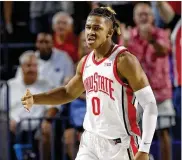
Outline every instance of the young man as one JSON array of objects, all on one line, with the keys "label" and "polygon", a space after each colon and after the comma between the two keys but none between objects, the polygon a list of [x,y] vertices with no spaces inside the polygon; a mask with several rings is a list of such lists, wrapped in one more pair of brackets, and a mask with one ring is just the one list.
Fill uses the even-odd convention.
[{"label": "young man", "polygon": [[[158,113],[155,99],[147,78],[135,56],[129,53],[126,48],[113,44],[111,39],[115,30],[119,34],[119,27],[114,16],[115,12],[107,7],[105,8],[97,8],[92,10],[87,19],[85,30],[85,34],[88,47],[92,48],[94,50],[89,54],[82,58],[78,65],[76,74],[69,83],[65,86],[54,89],[49,92],[33,95],[28,90],[22,99],[22,103],[27,110],[30,110],[33,104],[50,104],[54,105],[67,103],[77,98],[86,90],[87,110],[83,124],[85,131],[82,136],[79,151],[76,160],[134,160],[149,160],[148,155],[156,125],[157,115]],[[140,131],[136,121],[136,106],[139,102],[144,110],[143,119],[143,132],[141,142],[140,139]],[[139,151],[138,148],[138,141],[139,143]]]}]

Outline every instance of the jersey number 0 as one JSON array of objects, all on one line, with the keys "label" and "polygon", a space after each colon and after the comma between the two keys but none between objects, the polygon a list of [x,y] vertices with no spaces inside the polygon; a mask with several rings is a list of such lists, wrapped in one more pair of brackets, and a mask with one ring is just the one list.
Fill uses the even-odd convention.
[{"label": "jersey number 0", "polygon": [[93,97],[92,100],[92,110],[94,115],[99,115],[100,113],[100,99],[97,97]]}]

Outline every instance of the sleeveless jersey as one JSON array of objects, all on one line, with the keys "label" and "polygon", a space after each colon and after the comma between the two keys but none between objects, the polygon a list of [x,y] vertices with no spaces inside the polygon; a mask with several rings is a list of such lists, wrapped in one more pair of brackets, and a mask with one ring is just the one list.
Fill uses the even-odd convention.
[{"label": "sleeveless jersey", "polygon": [[82,67],[82,74],[83,82],[86,92],[87,109],[83,125],[84,129],[88,131],[96,134],[100,136],[108,139],[112,139],[124,137],[128,137],[133,134],[140,135],[140,131],[137,123],[136,114],[136,109],[134,105],[137,105],[138,103],[133,95],[132,89],[126,84],[121,81],[117,73],[117,56],[127,50],[125,47],[121,46],[115,45],[110,54],[107,58],[102,59],[102,60],[97,62],[94,57],[94,50],[86,57]]}]

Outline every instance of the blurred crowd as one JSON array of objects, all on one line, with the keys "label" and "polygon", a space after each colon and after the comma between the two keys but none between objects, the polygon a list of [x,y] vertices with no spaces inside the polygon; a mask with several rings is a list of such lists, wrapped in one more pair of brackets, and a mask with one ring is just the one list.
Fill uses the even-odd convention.
[{"label": "blurred crowd", "polygon": [[[39,118],[43,116],[49,118],[65,116],[70,118],[64,121],[64,128],[62,121],[55,121],[55,150],[56,158],[59,159],[62,154],[60,147],[64,140],[66,148],[66,153],[70,160],[74,159],[76,151],[72,148],[78,149],[78,145],[75,141],[79,143],[80,137],[83,130],[82,124],[86,110],[85,94],[81,95],[79,98],[68,104],[60,106],[35,106],[29,113],[24,110],[21,104],[20,99],[28,87],[32,93],[39,93],[61,85],[66,85],[73,76],[78,62],[80,59],[91,51],[86,44],[84,29],[84,25],[88,14],[93,8],[110,5],[117,13],[116,18],[120,24],[121,36],[113,35],[113,41],[118,44],[123,45],[133,54],[138,58],[149,80],[157,100],[160,119],[158,121],[157,132],[158,138],[161,143],[161,154],[162,160],[171,160],[171,145],[172,141],[168,129],[173,128],[173,134],[175,139],[181,139],[180,135],[181,109],[181,8],[181,2],[170,1],[166,2],[159,1],[153,2],[132,2],[128,1],[98,2],[87,2],[49,1],[43,2],[39,1],[25,2],[19,2],[5,1],[1,3],[0,31],[1,37],[1,79],[7,80],[10,88],[10,128],[12,136],[12,145],[16,143],[27,143],[30,132],[35,154],[41,149],[43,150],[43,160],[50,160],[51,140],[52,120],[43,120],[40,125],[38,120],[31,121],[31,129],[27,121],[22,120],[26,118]],[[8,44],[17,44],[18,47],[8,47]],[[5,93],[6,89],[2,86],[1,91]],[[14,153],[12,148],[12,157],[16,159]]]}]

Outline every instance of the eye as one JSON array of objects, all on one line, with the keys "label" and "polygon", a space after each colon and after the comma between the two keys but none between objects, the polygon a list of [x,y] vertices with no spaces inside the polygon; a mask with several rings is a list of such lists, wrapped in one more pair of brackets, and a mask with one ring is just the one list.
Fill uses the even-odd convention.
[{"label": "eye", "polygon": [[86,26],[86,29],[91,29],[91,27],[90,26]]},{"label": "eye", "polygon": [[99,27],[94,27],[94,30],[99,30],[101,28]]}]

